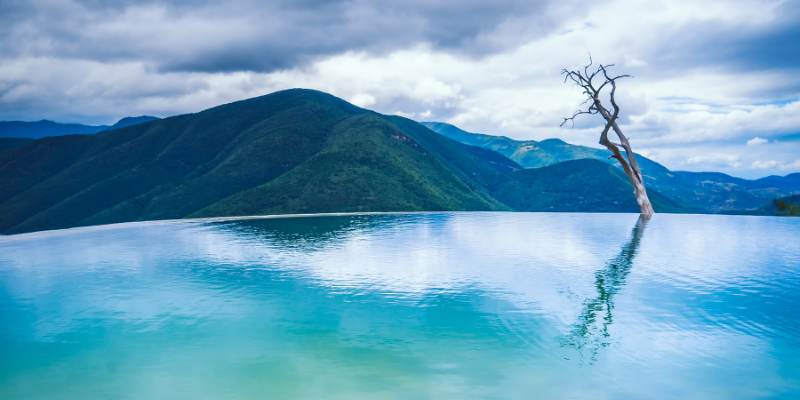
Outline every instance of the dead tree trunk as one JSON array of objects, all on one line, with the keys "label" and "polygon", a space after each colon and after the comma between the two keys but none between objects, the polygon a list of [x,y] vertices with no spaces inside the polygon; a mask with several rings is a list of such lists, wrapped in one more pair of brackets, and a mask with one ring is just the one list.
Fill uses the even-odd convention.
[{"label": "dead tree trunk", "polygon": [[[590,57],[590,64],[584,67],[584,71],[571,71],[564,69],[561,73],[566,75],[565,80],[570,79],[584,90],[583,94],[588,97],[582,104],[590,103],[586,111],[580,109],[574,113],[572,117],[563,119],[562,126],[568,121],[574,121],[575,117],[581,114],[599,114],[607,121],[600,138],[599,143],[606,147],[612,154],[609,158],[615,158],[621,165],[632,185],[637,202],[643,215],[653,215],[654,211],[648,197],[641,172],[634,153],[627,138],[623,133],[616,121],[619,115],[620,110],[615,100],[616,80],[630,75],[623,75],[612,78],[607,74],[607,68],[613,66],[613,64],[605,66],[601,64],[595,72],[589,74],[588,69],[592,64]],[[611,112],[602,105],[600,97],[601,91],[606,85],[610,85],[610,102],[614,112]],[[612,128],[619,139],[620,143],[613,143],[608,137],[608,133]],[[599,73],[602,73],[603,82],[599,87],[595,87],[592,81]],[[620,146],[624,149],[627,160],[620,152]]]}]

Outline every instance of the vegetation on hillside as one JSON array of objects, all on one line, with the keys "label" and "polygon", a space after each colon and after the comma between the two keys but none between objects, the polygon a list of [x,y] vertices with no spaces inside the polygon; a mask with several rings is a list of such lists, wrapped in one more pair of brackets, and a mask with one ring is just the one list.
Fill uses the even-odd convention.
[{"label": "vegetation on hillside", "polygon": [[772,203],[775,208],[775,215],[782,216],[800,216],[800,204],[798,204],[798,199],[796,195],[791,195],[793,196],[781,199],[774,198]]},{"label": "vegetation on hillside", "polygon": [[[635,212],[635,203],[629,204],[631,187],[615,169],[601,162],[575,163],[550,169],[555,178],[528,170],[497,152],[456,142],[403,117],[381,115],[355,106],[333,96],[318,91],[294,89],[216,107],[202,112],[156,120],[98,134],[61,136],[38,140],[0,154],[0,231],[5,234],[130,221],[196,217],[323,212],[485,210],[590,211]],[[586,205],[569,202],[555,194],[584,190]],[[665,199],[656,210],[682,212],[688,210]],[[595,205],[619,197],[616,206],[591,208]]]},{"label": "vegetation on hillside", "polygon": [[[673,171],[637,153],[637,158],[647,186],[672,199],[683,208],[708,212],[726,212],[738,210],[755,210],[775,197],[781,197],[800,192],[800,173],[791,174],[784,177],[772,176],[756,180],[748,180],[734,177],[721,173]],[[607,158],[610,153],[606,150],[568,144],[558,139],[549,139],[541,141],[518,141],[506,137],[472,133],[464,131],[452,125],[435,122],[423,122],[422,124],[443,135],[463,143],[494,150],[508,157],[526,168],[537,168],[575,159],[594,159],[609,163]]]},{"label": "vegetation on hillside", "polygon": [[10,138],[0,137],[0,153],[9,150],[21,147],[33,141],[35,139],[21,138]]},{"label": "vegetation on hillside", "polygon": [[[514,179],[504,184],[494,192],[495,198],[519,211],[551,211],[555,212],[589,210],[593,212],[639,212],[639,206],[631,194],[632,189],[628,180],[622,171],[606,163],[590,159],[567,161],[544,167],[517,171],[511,175]],[[652,190],[648,192],[656,212],[681,213],[703,211],[687,209],[657,192]]]}]

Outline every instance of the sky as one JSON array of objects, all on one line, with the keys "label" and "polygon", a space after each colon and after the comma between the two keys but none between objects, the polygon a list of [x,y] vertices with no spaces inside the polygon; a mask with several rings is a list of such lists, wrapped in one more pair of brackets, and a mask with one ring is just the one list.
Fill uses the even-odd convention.
[{"label": "sky", "polygon": [[617,101],[621,109],[621,126],[636,151],[674,170],[719,171],[746,178],[800,172],[800,23],[800,1],[696,1],[444,0],[366,1],[359,0],[203,1],[0,0],[0,120],[43,120],[108,125],[125,116],[152,115],[160,117],[201,111],[214,106],[296,87],[322,90],[368,109],[422,121],[448,122],[468,131],[528,140],[559,138],[570,143],[596,147],[603,124],[601,116],[584,115],[562,128],[559,124],[579,107],[583,96],[577,87],[565,82],[561,70],[581,68],[589,62],[613,64],[612,73],[633,75],[618,82]]}]

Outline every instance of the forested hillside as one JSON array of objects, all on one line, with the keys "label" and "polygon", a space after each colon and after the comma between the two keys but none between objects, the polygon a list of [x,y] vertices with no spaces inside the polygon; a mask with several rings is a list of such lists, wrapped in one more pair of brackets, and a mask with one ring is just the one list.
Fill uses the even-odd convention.
[{"label": "forested hillside", "polygon": [[[628,183],[603,163],[579,163],[565,170],[554,170],[558,177],[532,174],[515,162],[494,151],[456,142],[403,117],[381,115],[355,106],[333,96],[318,91],[295,89],[220,106],[198,113],[177,116],[92,135],[72,135],[40,139],[19,148],[0,153],[0,232],[7,234],[88,225],[143,220],[244,215],[333,212],[481,210],[638,211]],[[688,211],[665,200],[656,207],[656,211]],[[574,201],[579,191],[585,201]],[[541,196],[540,189],[552,195]],[[524,197],[539,199],[524,202]]]},{"label": "forested hillside", "polygon": [[[747,180],[716,172],[699,172],[671,171],[662,165],[638,154],[636,158],[642,171],[648,189],[653,189],[669,197],[686,208],[708,212],[721,212],[757,209],[773,198],[786,196],[800,192],[800,173],[791,174],[784,177],[772,176],[756,180]],[[551,165],[568,160],[585,159],[594,159],[618,166],[615,160],[607,160],[610,154],[607,150],[569,144],[557,139],[519,141],[505,137],[466,132],[450,124],[435,122],[423,122],[422,124],[443,135],[463,143],[494,150],[510,158],[526,168],[536,168]]]}]

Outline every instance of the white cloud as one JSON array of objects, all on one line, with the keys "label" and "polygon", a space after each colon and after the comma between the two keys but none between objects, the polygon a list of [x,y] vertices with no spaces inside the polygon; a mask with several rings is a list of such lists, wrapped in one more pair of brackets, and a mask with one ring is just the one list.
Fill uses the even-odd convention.
[{"label": "white cloud", "polygon": [[625,58],[624,66],[626,67],[630,67],[634,68],[639,67],[643,67],[648,65],[646,62],[636,58],[629,56],[626,55]]},{"label": "white cloud", "polygon": [[396,115],[411,119],[416,120],[421,122],[430,120],[434,115],[429,109],[424,112],[418,113],[414,112],[406,113],[407,112],[397,111],[392,114]]},{"label": "white cloud", "polygon": [[754,146],[763,144],[768,143],[768,140],[759,137],[755,137],[752,139],[747,141],[746,144],[749,146]]},{"label": "white cloud", "polygon": [[368,94],[364,93],[359,93],[355,95],[350,99],[351,103],[356,105],[360,107],[367,107],[376,104],[376,99],[372,96]]},{"label": "white cloud", "polygon": [[751,168],[756,169],[763,169],[774,168],[778,166],[779,162],[775,160],[765,161],[757,161],[759,160],[752,162]]},{"label": "white cloud", "polygon": [[797,160],[791,163],[784,163],[776,160],[762,161],[757,161],[752,162],[751,167],[753,169],[774,169],[776,168],[782,170],[800,170],[800,160]]},{"label": "white cloud", "polygon": [[792,163],[787,164],[783,164],[779,167],[784,170],[800,170],[800,159],[799,159],[797,160],[796,160]]},{"label": "white cloud", "polygon": [[742,165],[739,156],[727,154],[708,154],[710,155],[695,156],[687,159],[685,164],[694,165],[707,165],[722,166],[739,167]]}]

